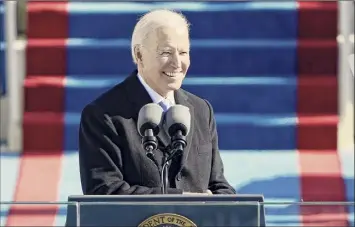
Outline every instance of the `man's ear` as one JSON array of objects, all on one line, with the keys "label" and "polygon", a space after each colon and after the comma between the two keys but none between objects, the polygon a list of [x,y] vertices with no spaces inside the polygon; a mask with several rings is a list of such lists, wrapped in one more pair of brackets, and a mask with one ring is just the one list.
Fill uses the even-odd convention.
[{"label": "man's ear", "polygon": [[137,64],[143,65],[142,64],[142,54],[140,49],[138,45],[137,44],[134,48],[135,57],[137,62]]}]

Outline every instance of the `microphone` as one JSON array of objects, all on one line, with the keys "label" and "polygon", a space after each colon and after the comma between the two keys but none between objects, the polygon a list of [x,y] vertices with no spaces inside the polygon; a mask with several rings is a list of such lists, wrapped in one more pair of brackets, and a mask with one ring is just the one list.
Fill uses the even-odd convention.
[{"label": "microphone", "polygon": [[155,103],[150,103],[145,105],[140,109],[138,117],[137,128],[139,133],[142,137],[142,142],[143,146],[146,151],[147,156],[151,159],[157,164],[155,159],[154,156],[153,151],[157,149],[158,145],[158,141],[157,140],[156,135],[158,135],[160,129],[159,126],[161,124],[163,115],[163,110],[161,106]]},{"label": "microphone", "polygon": [[182,153],[187,144],[186,141],[186,137],[188,134],[190,129],[191,121],[191,116],[189,108],[185,106],[181,105],[175,105],[170,108],[169,109],[166,114],[166,126],[169,136],[170,134],[171,140],[171,145],[173,150],[176,150],[176,152]]}]

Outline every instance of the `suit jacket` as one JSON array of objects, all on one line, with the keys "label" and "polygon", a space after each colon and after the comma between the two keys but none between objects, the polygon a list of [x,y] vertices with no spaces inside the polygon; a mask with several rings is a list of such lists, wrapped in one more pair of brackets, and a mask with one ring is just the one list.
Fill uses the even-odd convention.
[{"label": "suit jacket", "polygon": [[[84,108],[82,112],[79,133],[79,157],[82,188],[84,194],[99,195],[118,194],[122,195],[133,194],[161,194],[161,189],[160,173],[156,165],[147,156],[141,142],[141,137],[138,132],[136,124],[140,108],[144,105],[153,101],[137,77],[135,70],[128,78],[103,94]],[[190,131],[187,137],[187,145],[182,155],[173,162],[169,171],[169,187],[166,191],[170,194],[180,194],[184,192],[205,192],[208,188],[214,194],[234,194],[235,190],[226,181],[223,171],[223,166],[219,151],[215,120],[212,108],[209,102],[179,88],[175,93],[175,103],[189,107],[192,119]],[[159,141],[159,149],[155,152],[158,158],[164,154],[164,149],[170,141],[167,135],[162,132],[158,135]]]}]

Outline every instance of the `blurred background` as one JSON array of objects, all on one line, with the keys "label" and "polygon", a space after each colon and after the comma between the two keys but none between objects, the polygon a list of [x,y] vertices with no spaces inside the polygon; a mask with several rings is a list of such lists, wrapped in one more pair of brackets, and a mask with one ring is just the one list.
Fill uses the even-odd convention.
[{"label": "blurred background", "polygon": [[[189,2],[103,2],[91,1],[0,1],[0,14],[1,152],[1,225],[12,226],[26,225],[35,226],[64,225],[66,206],[47,206],[42,209],[24,206],[20,208],[4,203],[14,201],[65,202],[68,196],[81,194],[77,152],[78,126],[82,108],[100,94],[121,81],[135,69],[130,54],[130,39],[134,26],[140,15],[154,8],[174,8],[185,14],[191,23],[191,66],[183,87],[187,90],[209,100],[213,105],[218,126],[219,144],[227,178],[239,193],[263,194],[267,201],[281,204],[266,207],[266,220],[269,225],[284,225],[354,226],[354,205],[343,205],[354,201],[354,79],[351,75],[348,58],[354,51],[354,1],[295,1]],[[344,202],[335,206],[324,205],[310,208],[286,202],[317,201]]]}]

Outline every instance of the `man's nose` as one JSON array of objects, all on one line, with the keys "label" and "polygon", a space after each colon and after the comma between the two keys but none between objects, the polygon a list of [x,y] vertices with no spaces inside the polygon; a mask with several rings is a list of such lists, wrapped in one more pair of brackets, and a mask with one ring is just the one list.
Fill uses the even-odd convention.
[{"label": "man's nose", "polygon": [[181,68],[181,59],[179,53],[177,52],[178,53],[174,53],[172,57],[172,66],[175,68]]}]

